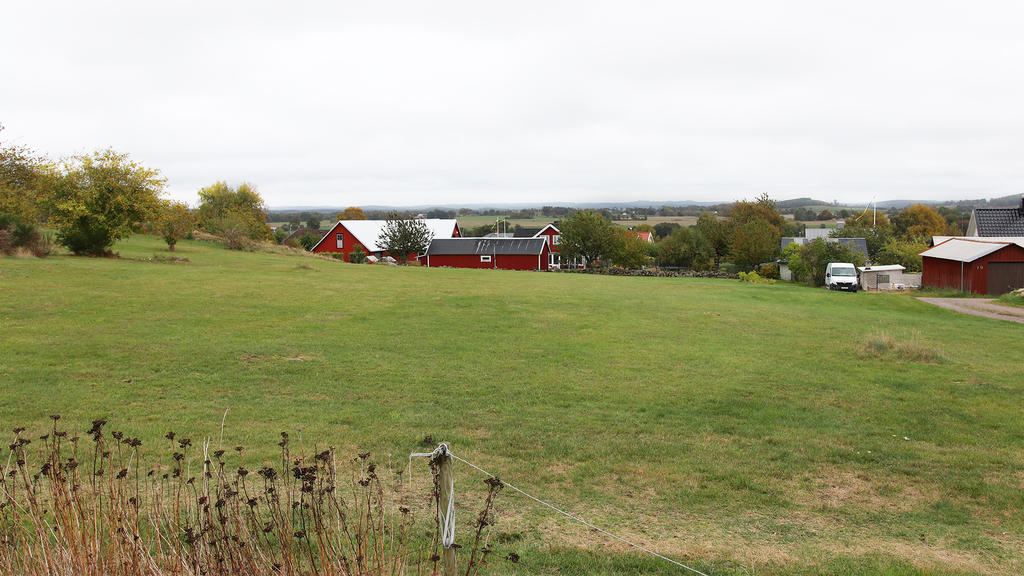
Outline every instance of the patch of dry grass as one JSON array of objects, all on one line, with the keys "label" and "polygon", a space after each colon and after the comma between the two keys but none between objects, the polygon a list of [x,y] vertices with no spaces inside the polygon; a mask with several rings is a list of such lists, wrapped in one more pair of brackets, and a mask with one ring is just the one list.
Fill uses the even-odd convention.
[{"label": "patch of dry grass", "polygon": [[882,357],[912,362],[931,363],[941,363],[944,359],[942,353],[936,348],[925,343],[919,333],[912,333],[908,336],[898,337],[887,331],[877,330],[867,335],[863,349],[864,355],[870,357]]}]

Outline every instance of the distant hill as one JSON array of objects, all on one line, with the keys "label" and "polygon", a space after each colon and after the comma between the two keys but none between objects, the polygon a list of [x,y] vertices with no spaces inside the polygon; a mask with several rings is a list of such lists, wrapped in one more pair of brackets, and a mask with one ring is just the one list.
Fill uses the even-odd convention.
[{"label": "distant hill", "polygon": [[[403,206],[389,205],[364,205],[360,208],[369,211],[386,211],[390,210],[407,211],[425,211],[433,209],[454,210],[461,208],[477,210],[499,209],[506,210],[539,209],[545,206],[551,206],[584,209],[615,208],[658,208],[663,206],[682,207],[705,207],[725,204],[729,202],[673,201],[643,201],[614,202],[543,202],[452,204],[423,204]],[[271,210],[277,212],[314,211],[321,212],[343,211],[345,207],[331,206],[273,206]]]},{"label": "distant hill", "polygon": [[799,198],[780,201],[776,201],[776,207],[781,211],[791,211],[798,208],[802,208],[822,206],[832,206],[831,202],[804,197],[805,198]]},{"label": "distant hill", "polygon": [[[665,206],[680,208],[707,208],[727,206],[730,201],[656,201],[642,200],[622,202],[611,201],[603,202],[508,202],[459,204],[455,203],[439,204],[422,204],[402,206],[394,205],[363,205],[363,209],[369,211],[410,211],[425,212],[433,209],[456,210],[463,208],[474,210],[513,210],[536,209],[548,206],[582,209],[621,209],[658,208]],[[947,201],[909,200],[886,200],[877,202],[877,208],[884,210],[895,209],[900,210],[914,204],[923,204],[933,206],[955,206],[961,209],[969,209],[975,207],[1008,207],[1019,206],[1023,194],[1015,194],[997,198]],[[827,201],[805,197],[776,201],[776,206],[780,211],[789,213],[798,208],[820,209],[824,207],[862,209],[871,205],[867,202],[856,202],[837,205]],[[319,212],[323,214],[331,214],[344,210],[345,206],[274,206],[269,209],[274,212]]]}]

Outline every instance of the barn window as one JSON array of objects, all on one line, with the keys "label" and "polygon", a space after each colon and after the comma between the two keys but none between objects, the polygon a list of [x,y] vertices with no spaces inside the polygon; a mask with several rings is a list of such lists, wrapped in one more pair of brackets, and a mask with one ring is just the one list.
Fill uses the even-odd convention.
[{"label": "barn window", "polygon": [[343,233],[338,233],[336,236],[337,248],[343,248],[344,244],[344,237]]},{"label": "barn window", "polygon": [[552,238],[552,244],[555,245],[559,245],[560,243],[560,235],[553,235]]},{"label": "barn window", "polygon": [[492,260],[492,256],[490,255],[481,255],[480,258],[480,262],[484,263],[493,261]]}]

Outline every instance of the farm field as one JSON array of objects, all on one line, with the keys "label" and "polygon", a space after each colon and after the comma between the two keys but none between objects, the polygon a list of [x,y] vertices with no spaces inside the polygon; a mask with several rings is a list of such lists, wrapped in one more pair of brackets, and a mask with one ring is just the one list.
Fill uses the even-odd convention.
[{"label": "farm field", "polygon": [[[408,454],[447,440],[455,453],[548,502],[714,576],[750,574],[1018,574],[1024,572],[1024,369],[1021,325],[953,313],[917,301],[905,294],[848,294],[792,285],[751,285],[729,280],[609,277],[572,274],[358,266],[304,255],[228,252],[217,244],[182,241],[174,254],[190,261],[174,263],[152,259],[171,256],[157,237],[137,236],[116,246],[123,259],[0,259],[0,426],[42,432],[55,412],[83,432],[98,417],[154,446],[170,429],[215,438],[223,431],[225,443],[245,445],[250,462],[274,462],[279,432],[288,431],[299,445],[333,445],[343,452],[367,451],[396,470],[406,468]],[[501,574],[682,574],[681,568],[636,552],[506,491],[499,497],[490,572]],[[482,476],[456,463],[460,539],[468,537]],[[521,557],[517,564],[501,560],[512,551]],[[422,462],[417,482],[429,482]]]},{"label": "farm field", "polygon": [[647,223],[652,226],[665,222],[679,224],[680,226],[687,227],[697,225],[698,217],[693,216],[650,216],[645,220],[613,220],[614,224],[627,227],[636,226]]}]

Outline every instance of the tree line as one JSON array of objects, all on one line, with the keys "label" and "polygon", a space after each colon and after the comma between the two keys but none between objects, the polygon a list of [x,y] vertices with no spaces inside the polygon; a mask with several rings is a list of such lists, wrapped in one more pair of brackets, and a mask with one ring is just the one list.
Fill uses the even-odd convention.
[{"label": "tree line", "polygon": [[139,231],[162,236],[172,251],[178,241],[197,229],[223,237],[229,248],[243,248],[247,243],[272,239],[271,231],[266,222],[266,207],[255,187],[247,182],[233,188],[225,182],[217,182],[198,191],[200,204],[194,211],[185,203],[164,198],[166,181],[159,171],[132,160],[129,155],[106,149],[53,161],[24,146],[6,146],[0,141],[0,248],[16,248],[28,238],[48,238],[38,231],[41,224],[55,231],[52,241],[63,246],[75,255],[110,256],[115,242]]},{"label": "tree line", "polygon": [[[806,225],[784,217],[770,197],[763,195],[752,201],[741,201],[722,207],[726,216],[707,211],[701,212],[695,225],[686,227],[676,223],[642,224],[630,229],[615,226],[607,215],[594,211],[576,211],[558,224],[561,234],[559,248],[564,262],[582,258],[591,266],[609,265],[630,268],[652,266],[689,269],[699,271],[742,272],[755,271],[768,277],[778,277],[778,261],[786,262],[798,280],[821,284],[826,263],[840,261],[863,265],[868,260],[876,264],[901,264],[911,271],[921,271],[921,259],[919,253],[927,248],[933,235],[962,235],[963,216],[955,211],[942,212],[924,204],[916,204],[894,214],[863,212],[849,215],[842,226],[829,233],[831,238],[865,238],[868,255],[843,243],[817,239],[805,244],[792,243],[781,249],[782,237],[803,237]],[[656,239],[653,244],[642,241],[636,232],[651,231]]]}]

